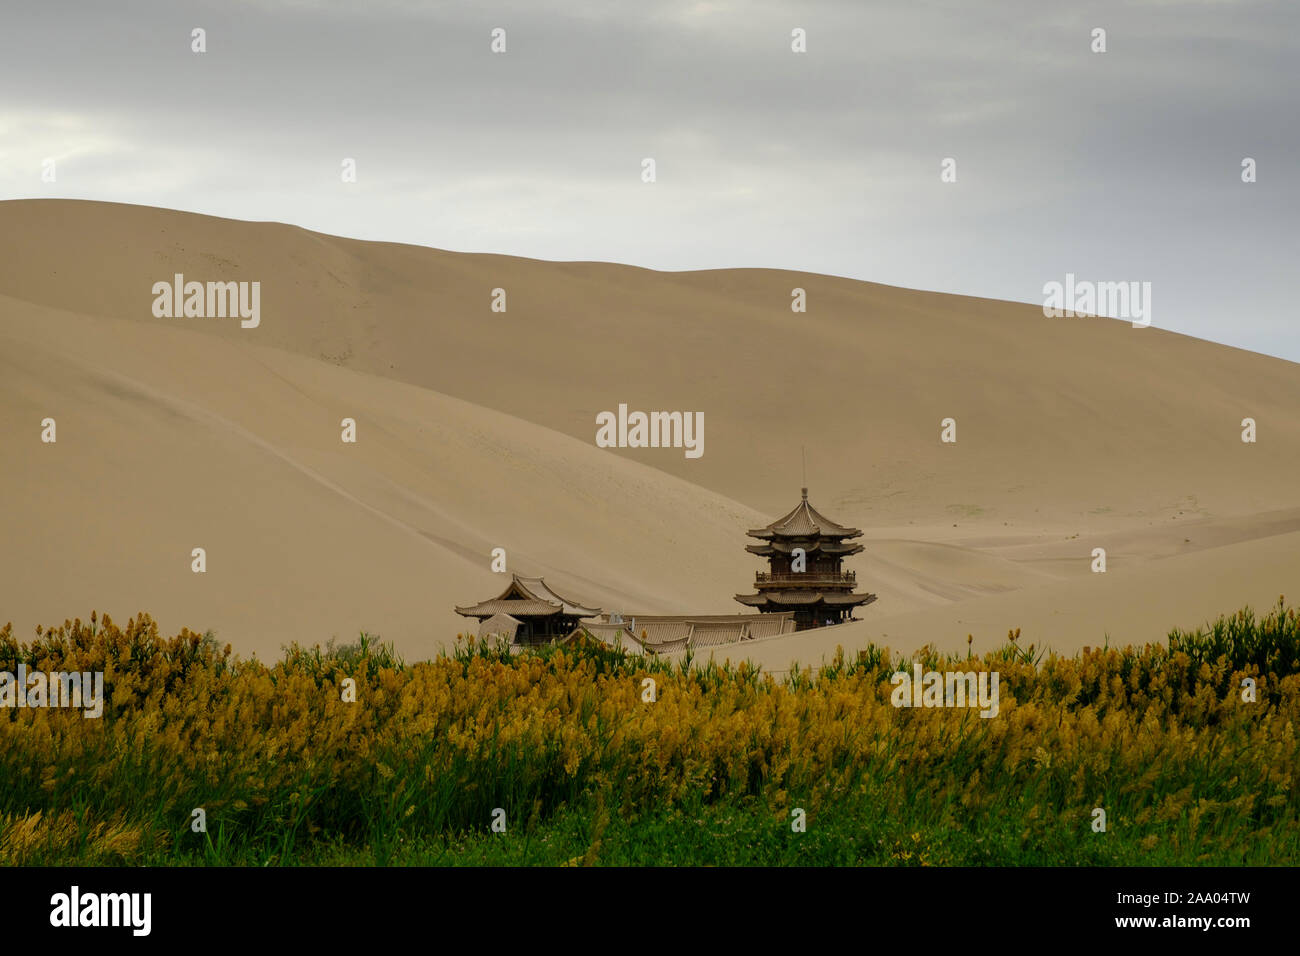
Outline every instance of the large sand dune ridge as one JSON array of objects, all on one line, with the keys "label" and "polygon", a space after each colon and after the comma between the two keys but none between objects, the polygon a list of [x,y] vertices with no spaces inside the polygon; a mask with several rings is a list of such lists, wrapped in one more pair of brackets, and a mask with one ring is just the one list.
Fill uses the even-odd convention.
[{"label": "large sand dune ridge", "polygon": [[[428,655],[466,624],[450,606],[489,596],[504,585],[488,568],[491,548],[506,547],[511,567],[606,607],[656,612],[741,610],[730,595],[747,589],[759,561],[744,553],[744,532],[797,502],[805,447],[812,501],[835,519],[864,528],[867,553],[849,562],[879,599],[835,639],[964,645],[967,631],[988,642],[1016,626],[1061,649],[1169,626],[1262,598],[1300,569],[1291,541],[1300,507],[1300,368],[1289,362],[1110,319],[1047,319],[1036,306],[918,292],[841,278],[768,270],[665,273],[606,263],[555,263],[341,239],[289,226],[106,203],[43,200],[0,203],[0,541],[0,614],[22,632],[95,607],[121,617],[145,608],[169,630],[211,627],[242,651],[274,655],[279,644],[378,631],[411,657]],[[596,449],[595,415],[622,403],[633,409],[703,411],[706,454],[691,460],[679,449]],[[261,325],[250,330],[229,319],[153,317],[151,287],[179,272],[188,280],[260,281]],[[774,661],[821,653],[829,633],[764,650]],[[1107,575],[1089,573],[1091,548],[1108,548]],[[358,420],[358,443],[339,442],[341,418]],[[940,419],[956,418],[958,442],[940,443]],[[190,550],[207,548],[208,573],[191,573]],[[58,443],[40,443],[40,421],[57,419]],[[791,313],[791,289],[806,290],[808,313]],[[1240,441],[1242,418],[1258,422],[1258,442]],[[507,293],[505,313],[490,310],[496,288]]]}]

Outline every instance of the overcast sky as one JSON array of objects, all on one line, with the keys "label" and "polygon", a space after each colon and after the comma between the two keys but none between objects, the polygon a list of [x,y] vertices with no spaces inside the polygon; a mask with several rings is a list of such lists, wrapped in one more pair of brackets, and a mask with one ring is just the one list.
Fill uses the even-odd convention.
[{"label": "overcast sky", "polygon": [[[1041,0],[738,2],[418,2],[411,0],[48,1],[0,6],[0,198],[87,198],[163,206],[243,219],[284,221],[339,235],[562,260],[608,260],[668,270],[761,265],[836,274],[902,286],[1042,303],[1044,284],[1071,272],[1081,279],[1151,281],[1153,325],[1300,361],[1295,285],[1300,205],[1300,3],[1196,0],[1058,3]],[[340,182],[343,158],[356,158],[357,183]],[[190,52],[193,28],[206,29],[207,53]],[[957,182],[939,181],[943,158],[956,159]],[[506,30],[506,53],[491,53],[491,30]],[[1257,183],[1242,183],[1244,157],[1257,160]],[[793,29],[806,30],[807,53],[791,52]],[[42,160],[53,157],[57,182],[41,182]],[[641,182],[645,157],[655,158],[657,182]],[[1106,53],[1092,52],[1095,27],[1106,29]]]}]

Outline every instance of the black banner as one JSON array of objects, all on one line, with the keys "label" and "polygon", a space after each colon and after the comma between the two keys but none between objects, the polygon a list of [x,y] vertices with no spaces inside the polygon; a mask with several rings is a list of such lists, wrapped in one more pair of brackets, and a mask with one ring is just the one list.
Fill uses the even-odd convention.
[{"label": "black banner", "polygon": [[852,921],[875,927],[898,919],[910,935],[927,926],[952,941],[951,932],[1050,932],[1046,939],[1119,940],[1129,937],[1180,944],[1195,935],[1224,945],[1282,931],[1292,872],[1288,869],[800,869],[666,869],[570,870],[545,877],[500,869],[226,869],[8,868],[0,874],[9,939],[97,938],[128,946],[199,941],[209,944],[288,941],[300,946],[369,939],[377,925],[414,927],[450,941],[459,932],[489,928],[495,945],[503,938],[533,939],[556,920],[581,920],[581,933],[608,932],[611,943],[643,930],[658,934],[679,915],[689,916],[690,936],[737,937],[762,928],[763,935]]}]

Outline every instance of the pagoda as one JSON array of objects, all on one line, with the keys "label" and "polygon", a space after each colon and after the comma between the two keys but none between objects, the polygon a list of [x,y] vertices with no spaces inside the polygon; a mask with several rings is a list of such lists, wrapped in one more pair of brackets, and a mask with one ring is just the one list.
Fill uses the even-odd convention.
[{"label": "pagoda", "polygon": [[582,619],[595,617],[601,613],[601,608],[588,607],[558,595],[540,577],[530,578],[512,574],[512,583],[497,597],[467,606],[456,606],[454,610],[463,616],[477,618],[482,625],[491,625],[492,630],[506,634],[517,644],[537,644],[563,638],[570,634]]},{"label": "pagoda", "polygon": [[736,594],[736,601],[764,612],[793,612],[797,631],[852,619],[854,608],[876,601],[876,594],[856,593],[856,574],[841,569],[842,558],[864,551],[862,545],[848,542],[862,534],[861,530],[840,525],[819,513],[808,503],[808,489],[802,488],[802,500],[792,511],[763,528],[748,531],[747,535],[758,539],[761,543],[747,546],[745,550],[770,560],[770,571],[757,573],[755,583],[757,594]]}]

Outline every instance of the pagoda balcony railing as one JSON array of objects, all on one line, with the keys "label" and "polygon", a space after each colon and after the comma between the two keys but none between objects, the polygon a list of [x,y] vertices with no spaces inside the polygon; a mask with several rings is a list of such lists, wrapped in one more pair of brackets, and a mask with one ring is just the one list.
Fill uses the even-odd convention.
[{"label": "pagoda balcony railing", "polygon": [[823,586],[827,585],[856,586],[856,573],[852,571],[844,572],[820,572],[815,570],[802,572],[757,572],[756,577],[756,585],[777,584],[799,584]]}]

